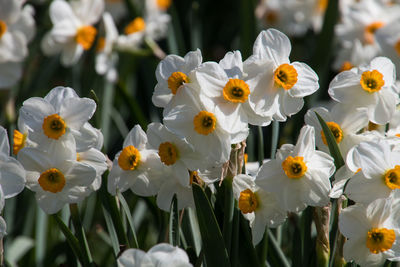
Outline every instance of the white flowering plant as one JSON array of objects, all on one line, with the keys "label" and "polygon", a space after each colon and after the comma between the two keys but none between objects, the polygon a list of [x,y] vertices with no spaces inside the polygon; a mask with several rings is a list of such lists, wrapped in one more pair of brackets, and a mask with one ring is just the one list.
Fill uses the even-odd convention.
[{"label": "white flowering plant", "polygon": [[0,0],[0,266],[233,266],[396,266],[400,260],[400,80],[398,76],[400,63],[400,1],[378,0],[303,0],[270,0],[230,2],[204,0]]}]

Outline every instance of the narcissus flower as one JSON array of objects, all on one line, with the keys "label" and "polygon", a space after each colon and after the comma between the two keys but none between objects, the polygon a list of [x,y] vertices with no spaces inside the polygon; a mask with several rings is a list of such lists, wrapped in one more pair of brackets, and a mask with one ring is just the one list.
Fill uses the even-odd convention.
[{"label": "narcissus flower", "polygon": [[53,55],[61,52],[61,63],[65,66],[70,66],[77,62],[83,53],[85,51],[91,49],[97,34],[97,29],[93,26],[99,20],[104,8],[104,0],[76,0],[70,3],[63,0],[56,0],[51,3],[50,8],[50,17],[53,24],[52,30],[48,33],[46,35],[42,41],[42,50],[47,55]]},{"label": "narcissus flower", "polygon": [[212,62],[207,62],[203,64],[196,70],[195,74],[196,80],[200,88],[200,99],[205,104],[211,100],[213,105],[212,109],[215,110],[216,119],[222,122],[221,125],[227,132],[231,134],[232,144],[238,143],[247,138],[249,132],[248,127],[248,122],[252,123],[257,122],[258,125],[267,125],[271,121],[267,119],[261,122],[251,118],[256,115],[249,105],[248,100],[252,90],[244,79],[243,66],[241,54],[239,51],[227,53],[220,63]]},{"label": "narcissus flower", "polygon": [[118,152],[115,157],[112,168],[108,177],[108,192],[113,195],[116,195],[117,191],[123,192],[130,189],[136,194],[143,196],[155,195],[158,191],[161,185],[164,174],[164,167],[161,162],[156,150],[148,148],[146,134],[139,125],[136,125],[125,138],[122,151]]},{"label": "narcissus flower", "polygon": [[137,249],[129,249],[125,250],[117,260],[118,266],[121,267],[130,267],[139,266],[154,267],[158,266],[173,267],[177,266],[182,267],[191,267],[188,256],[184,250],[178,247],[175,247],[169,244],[162,243],[154,246],[150,249],[147,253],[141,250]]},{"label": "narcissus flower", "polygon": [[173,99],[171,104],[175,107],[164,117],[164,124],[167,128],[176,133],[180,136],[185,138],[194,148],[196,153],[204,157],[204,168],[207,168],[222,164],[228,161],[231,148],[231,142],[230,135],[226,132],[222,126],[225,121],[219,121],[212,108],[214,103],[206,103],[209,105],[204,105],[189,87],[187,91],[185,87],[185,90],[179,90]]},{"label": "narcissus flower", "polygon": [[368,206],[358,203],[342,210],[339,216],[339,230],[347,239],[344,245],[344,258],[348,261],[353,260],[361,266],[382,266],[385,260],[400,261],[400,247],[398,238],[400,236],[399,213],[400,190],[396,190],[387,198],[380,198],[372,202]]},{"label": "narcissus flower", "polygon": [[247,82],[250,87],[254,88],[252,93],[249,97],[249,102],[255,112],[260,115],[268,115],[272,112],[275,112],[273,118],[280,121],[285,121],[287,117],[296,113],[302,108],[304,103],[302,98],[315,92],[319,87],[317,74],[305,63],[296,62],[290,63],[289,58],[291,47],[290,41],[286,35],[274,29],[270,29],[259,34],[253,46],[253,55],[244,62],[244,71],[248,73]]},{"label": "narcissus flower", "polygon": [[[0,201],[4,203],[4,198],[9,198],[14,196],[20,193],[24,189],[25,185],[25,180],[26,174],[24,169],[20,163],[15,159],[10,156],[10,149],[9,145],[7,132],[4,128],[0,126]],[[3,205],[0,203],[1,211]]]},{"label": "narcissus flower", "polygon": [[35,196],[39,206],[48,214],[52,214],[57,212],[67,203],[77,203],[83,200],[92,191],[88,188],[93,182],[96,176],[96,170],[87,164],[77,161],[77,155],[75,147],[75,140],[71,133],[67,133],[64,142],[58,142],[49,147],[46,153],[36,148],[26,147],[18,153],[18,159],[22,164],[27,172],[27,187],[36,193]]},{"label": "narcissus flower", "polygon": [[[200,49],[187,53],[184,58],[176,55],[169,55],[160,62],[157,67],[156,72],[156,76],[157,82],[152,98],[153,103],[155,106],[165,108],[171,100],[177,93],[178,89],[183,88],[185,84],[191,83],[193,80],[193,72],[202,62],[202,57]],[[165,113],[171,108],[170,106]]]},{"label": "narcissus flower", "polygon": [[388,58],[378,57],[372,60],[369,65],[365,65],[346,71],[339,73],[330,83],[328,92],[334,100],[344,104],[349,108],[348,113],[357,108],[366,108],[369,120],[374,123],[379,124],[385,124],[390,120],[395,110],[396,105],[399,101],[398,93],[398,89],[395,84],[395,68],[392,62]]},{"label": "narcissus flower", "polygon": [[20,110],[20,118],[24,124],[30,129],[29,138],[36,142],[39,146],[43,146],[44,150],[48,144],[58,140],[63,141],[66,133],[70,132],[75,136],[81,136],[80,130],[85,123],[91,118],[95,111],[96,107],[96,103],[91,99],[78,97],[73,88],[63,87],[56,87],[49,92],[44,98],[34,97],[24,101],[23,105]]},{"label": "narcissus flower", "polygon": [[329,202],[328,196],[331,186],[329,179],[333,174],[335,169],[333,158],[324,152],[315,150],[314,128],[310,126],[304,126],[302,129],[296,145],[286,144],[281,147],[276,154],[276,159],[271,160],[263,164],[256,178],[256,184],[265,190],[274,194],[285,210],[296,212],[303,210],[307,205],[314,206],[326,206]]},{"label": "narcissus flower", "polygon": [[378,198],[385,198],[389,196],[392,190],[400,188],[400,152],[396,151],[393,151],[389,143],[384,140],[374,141],[360,143],[359,145],[354,148],[354,152],[352,157],[347,159],[354,161],[347,164],[353,165],[361,169],[351,178],[348,183],[345,190],[346,195],[351,199],[357,202],[368,204]]},{"label": "narcissus flower", "polygon": [[274,194],[265,191],[256,185],[252,176],[241,174],[234,177],[232,185],[235,198],[238,200],[238,205],[245,218],[249,220],[252,231],[253,243],[255,245],[259,243],[263,238],[266,227],[275,227],[283,223],[286,218],[286,212],[280,205]]},{"label": "narcissus flower", "polygon": [[118,73],[116,69],[116,65],[118,61],[118,53],[114,49],[118,39],[118,31],[113,20],[112,16],[107,12],[103,14],[103,23],[105,31],[105,37],[100,37],[98,41],[96,52],[96,72],[101,75],[105,75],[105,78],[110,82],[116,82],[118,77]]},{"label": "narcissus flower", "polygon": [[315,127],[316,143],[318,148],[323,151],[329,153],[326,138],[321,126],[315,114],[315,112],[321,116],[327,124],[335,138],[337,144],[343,157],[345,158],[349,150],[354,146],[365,140],[368,140],[368,137],[357,133],[368,124],[368,119],[366,111],[364,109],[356,110],[351,113],[344,112],[345,108],[340,104],[336,104],[330,111],[321,107],[308,110],[305,116],[304,121],[309,125]]},{"label": "narcissus flower", "polygon": [[35,32],[35,23],[33,17],[33,8],[28,5],[22,8],[23,1],[11,0],[1,0],[0,3],[1,8],[0,15],[0,63],[13,62],[21,62],[26,56],[28,51],[27,46],[28,42],[33,36]]}]

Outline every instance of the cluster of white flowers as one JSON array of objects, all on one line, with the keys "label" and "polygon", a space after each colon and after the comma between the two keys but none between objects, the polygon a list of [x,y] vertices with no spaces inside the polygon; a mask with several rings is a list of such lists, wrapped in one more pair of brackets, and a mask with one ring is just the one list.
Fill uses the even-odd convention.
[{"label": "cluster of white flowers", "polygon": [[261,0],[256,10],[256,15],[262,25],[267,28],[272,27],[280,30],[291,36],[301,36],[305,34],[309,28],[318,33],[321,29],[324,16],[328,4],[328,0]]},{"label": "cluster of white flowers", "polygon": [[56,87],[43,98],[35,97],[25,100],[20,110],[20,114],[18,123],[19,129],[14,131],[14,143],[13,147],[14,153],[26,171],[26,186],[35,193],[38,204],[46,213],[51,214],[58,212],[66,203],[77,203],[81,201],[93,191],[98,189],[101,184],[101,176],[107,168],[105,155],[100,152],[103,142],[103,138],[101,132],[93,127],[88,121],[95,112],[96,105],[93,100],[86,98],[80,98],[73,89],[66,87]]},{"label": "cluster of white flowers", "polygon": [[164,37],[167,33],[170,16],[165,12],[171,4],[171,0],[149,0],[145,1],[144,16],[136,16],[124,29],[124,33],[119,35],[115,22],[125,15],[124,3],[121,1],[111,1],[112,3],[105,4],[104,0],[74,0],[70,2],[63,0],[56,0],[51,3],[50,8],[50,17],[54,27],[46,35],[42,41],[42,50],[47,55],[52,55],[61,53],[61,63],[68,67],[74,65],[79,59],[85,50],[91,49],[98,35],[98,31],[95,25],[102,18],[104,33],[99,36],[97,42],[96,70],[100,75],[104,75],[109,81],[114,82],[118,79],[118,74],[116,67],[118,60],[118,51],[135,51],[139,49],[141,44],[147,39],[151,40],[157,40]]},{"label": "cluster of white flowers", "polygon": [[[249,133],[249,124],[261,126],[269,125],[272,120],[283,121],[303,108],[303,97],[312,94],[319,88],[317,74],[305,63],[288,61],[292,45],[286,35],[273,29],[260,33],[254,44],[253,54],[243,62],[240,51],[228,52],[220,62],[203,62],[200,50],[188,53],[184,58],[174,55],[170,55],[160,62],[156,71],[157,82],[152,99],[155,105],[163,108],[163,123],[153,123],[148,126],[147,134],[138,126],[134,127],[125,140],[122,151],[117,154],[108,181],[108,189],[111,194],[129,189],[141,196],[157,195],[157,205],[164,210],[169,210],[173,195],[177,194],[178,208],[195,207],[191,189],[192,182],[209,184],[224,177],[227,173],[225,169],[233,147],[246,140]],[[253,241],[255,245],[261,240],[266,226],[276,226],[284,222],[287,211],[297,212],[303,210],[307,205],[322,206],[329,204],[329,193],[331,186],[329,179],[333,174],[335,169],[332,158],[326,152],[315,151],[314,128],[306,125],[302,130],[296,146],[286,145],[277,152],[277,159],[266,162],[255,177],[243,174],[233,177],[233,190],[239,204],[239,208],[250,221],[253,232]]]},{"label": "cluster of white flowers", "polygon": [[28,42],[35,36],[35,22],[33,18],[34,9],[29,5],[23,5],[25,1],[17,0],[1,0],[0,3],[0,89],[4,88],[8,88],[14,85],[22,76],[22,63],[28,54]]},{"label": "cluster of white flowers", "polygon": [[[300,212],[308,206],[323,207],[329,205],[330,197],[336,198],[344,194],[357,204],[343,210],[340,220],[340,230],[349,240],[344,248],[346,260],[353,260],[362,265],[380,264],[386,259],[397,261],[398,250],[396,241],[399,224],[394,222],[398,212],[393,203],[399,201],[399,194],[391,191],[400,189],[399,138],[399,92],[395,82],[396,78],[395,66],[389,58],[377,57],[367,64],[339,73],[330,84],[328,92],[336,103],[330,110],[320,107],[310,109],[305,116],[306,125],[302,128],[296,145],[285,144],[277,152],[274,159],[266,160],[253,175],[240,174],[233,177],[233,190],[240,210],[250,222],[254,245],[261,241],[266,226],[275,227],[285,221],[287,212]],[[271,29],[260,33],[254,44],[253,55],[243,62],[239,51],[228,52],[220,62],[202,62],[200,50],[188,53],[184,58],[173,55],[167,56],[158,66],[156,71],[157,83],[153,96],[153,104],[163,108],[163,124],[157,123],[150,124],[146,133],[136,126],[126,138],[122,151],[117,154],[110,174],[108,187],[111,194],[129,189],[142,196],[157,195],[157,203],[161,209],[168,210],[173,196],[177,195],[179,208],[194,206],[190,185],[195,182],[208,184],[222,178],[233,147],[246,140],[249,131],[248,124],[263,126],[270,124],[271,120],[284,121],[303,107],[303,97],[311,94],[318,89],[318,77],[307,64],[296,62],[290,63],[289,58],[291,47],[288,38],[279,31]],[[335,139],[346,163],[337,173],[332,187],[330,179],[335,172],[334,159],[328,155],[327,139],[315,114],[317,113],[325,120]],[[356,220],[364,220],[357,215],[368,219],[366,229],[349,234],[349,228],[354,227]],[[387,214],[375,209],[380,205],[388,205]]]},{"label": "cluster of white flowers", "polygon": [[334,65],[334,68],[338,70],[348,70],[355,66],[359,66],[367,63],[377,56],[385,56],[391,59],[399,69],[400,65],[400,36],[399,32],[400,22],[400,4],[398,1],[376,0],[365,0],[361,1],[345,0],[341,0],[339,9],[340,15],[340,22],[336,26],[336,36],[339,47]]}]

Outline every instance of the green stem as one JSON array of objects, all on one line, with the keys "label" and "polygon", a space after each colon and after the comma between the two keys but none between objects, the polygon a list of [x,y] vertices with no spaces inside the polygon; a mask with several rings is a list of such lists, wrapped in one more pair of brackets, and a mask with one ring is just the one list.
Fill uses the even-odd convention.
[{"label": "green stem", "polygon": [[78,259],[81,263],[83,266],[84,264],[84,259],[81,248],[80,248],[78,239],[74,236],[70,230],[61,219],[57,214],[53,214],[52,216],[56,222],[58,226],[63,233],[65,237],[73,252]]},{"label": "green stem", "polygon": [[274,159],[275,157],[276,152],[278,144],[279,134],[279,121],[275,121],[275,119],[272,123],[272,133],[271,150],[271,159]]},{"label": "green stem", "polygon": [[73,203],[69,205],[70,209],[71,216],[75,231],[81,247],[81,250],[83,254],[84,266],[90,266],[93,264],[93,260],[91,254],[86,237],[84,231],[81,220],[77,203]]},{"label": "green stem", "polygon": [[127,216],[128,222],[130,226],[132,234],[133,242],[133,244],[131,244],[131,247],[135,248],[139,248],[135,229],[134,224],[132,219],[132,215],[130,211],[129,207],[125,199],[121,193],[119,191],[118,194],[118,198],[121,204],[126,216]]},{"label": "green stem", "polygon": [[101,200],[104,208],[108,213],[111,216],[113,225],[119,241],[119,244],[125,246],[129,247],[129,244],[127,236],[125,230],[123,226],[122,221],[119,210],[117,206],[116,199],[111,195],[107,192],[107,182],[108,170],[103,176],[102,185],[99,191],[100,197]]},{"label": "green stem", "polygon": [[110,82],[105,79],[105,82],[103,94],[103,103],[101,113],[101,127],[104,138],[104,147],[107,152],[109,148],[109,137],[110,129],[111,115],[112,107],[114,96],[114,85]]},{"label": "green stem", "polygon": [[227,177],[223,180],[224,194],[224,210],[223,231],[223,235],[226,248],[229,256],[232,257],[231,251],[232,231],[233,226],[234,204],[234,198],[232,188],[232,179],[231,177]]},{"label": "green stem", "polygon": [[276,254],[278,261],[279,259],[279,266],[286,267],[290,267],[290,265],[279,245],[274,237],[272,232],[268,229],[268,239],[271,246],[271,248],[272,252]]},{"label": "green stem", "polygon": [[264,144],[263,135],[263,131],[261,126],[258,126],[258,159],[259,165],[260,167],[263,163],[264,157]]}]

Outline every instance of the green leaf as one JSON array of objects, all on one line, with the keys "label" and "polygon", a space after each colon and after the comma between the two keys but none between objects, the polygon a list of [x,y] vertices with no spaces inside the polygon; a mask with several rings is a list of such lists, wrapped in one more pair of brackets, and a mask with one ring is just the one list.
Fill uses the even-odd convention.
[{"label": "green leaf", "polygon": [[174,246],[179,246],[180,244],[179,218],[178,207],[178,202],[176,194],[174,194],[171,204],[170,210],[169,223],[169,242]]},{"label": "green leaf", "polygon": [[78,239],[74,236],[70,230],[61,219],[57,214],[53,214],[52,216],[55,220],[60,229],[63,233],[66,238],[67,241],[73,251],[75,255],[83,265],[84,262],[84,258],[81,250],[79,244]]},{"label": "green leaf", "polygon": [[121,204],[126,216],[128,220],[129,225],[132,233],[133,238],[133,242],[132,247],[135,248],[139,248],[139,245],[138,245],[136,233],[131,213],[128,205],[125,199],[121,193],[119,191],[118,193],[118,198]]},{"label": "green leaf", "polygon": [[337,170],[344,165],[344,161],[341,154],[335,138],[326,123],[322,118],[317,112],[315,112],[323,131],[326,138],[329,150],[331,155],[334,159],[335,166]]},{"label": "green leaf", "polygon": [[207,266],[216,266],[221,267],[230,266],[230,262],[229,260],[227,251],[224,244],[224,240],[214,214],[208,198],[202,188],[196,184],[192,185],[194,199],[200,230],[201,235],[203,243],[203,248]]}]

